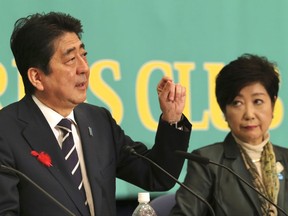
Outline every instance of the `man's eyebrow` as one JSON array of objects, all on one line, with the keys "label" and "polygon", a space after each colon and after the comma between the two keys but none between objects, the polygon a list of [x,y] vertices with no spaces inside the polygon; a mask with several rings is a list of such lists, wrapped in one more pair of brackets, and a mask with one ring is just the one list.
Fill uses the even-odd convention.
[{"label": "man's eyebrow", "polygon": [[[64,54],[64,56],[68,55],[75,50],[76,50],[76,47],[73,47],[68,49],[64,52],[63,56]],[[85,47],[84,43],[81,43],[79,47],[81,49],[85,49]]]}]

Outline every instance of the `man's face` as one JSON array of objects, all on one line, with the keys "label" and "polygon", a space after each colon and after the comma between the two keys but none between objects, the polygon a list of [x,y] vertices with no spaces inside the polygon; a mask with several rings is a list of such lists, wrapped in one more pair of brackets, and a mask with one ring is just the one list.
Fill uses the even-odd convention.
[{"label": "man's face", "polygon": [[55,40],[54,45],[55,52],[51,58],[49,65],[50,72],[48,76],[41,72],[41,82],[43,87],[42,91],[38,91],[39,94],[35,93],[41,101],[49,107],[62,114],[63,110],[70,111],[77,105],[85,101],[86,99],[86,91],[88,87],[88,82],[90,73],[86,57],[87,52],[86,51],[83,44],[80,40],[75,33],[65,33],[64,35]]}]

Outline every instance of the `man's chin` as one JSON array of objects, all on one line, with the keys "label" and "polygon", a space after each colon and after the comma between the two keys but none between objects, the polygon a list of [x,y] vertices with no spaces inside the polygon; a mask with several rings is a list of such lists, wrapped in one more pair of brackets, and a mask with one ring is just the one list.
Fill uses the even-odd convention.
[{"label": "man's chin", "polygon": [[87,99],[86,96],[84,97],[75,98],[71,100],[70,101],[70,102],[74,107],[78,105],[79,104],[86,102],[87,102],[86,99]]}]

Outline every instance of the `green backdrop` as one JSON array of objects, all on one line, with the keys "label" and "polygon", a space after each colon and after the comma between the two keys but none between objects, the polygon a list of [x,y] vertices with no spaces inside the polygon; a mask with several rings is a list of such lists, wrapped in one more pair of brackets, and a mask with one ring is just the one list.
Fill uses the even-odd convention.
[{"label": "green backdrop", "polygon": [[[227,132],[225,123],[215,101],[214,94],[214,77],[223,65],[244,53],[252,53],[266,56],[270,59],[277,62],[282,79],[278,103],[271,133],[273,142],[283,146],[287,146],[288,134],[287,116],[285,112],[287,107],[288,77],[287,71],[288,35],[288,0],[271,1],[267,0],[240,1],[232,0],[141,0],[89,0],[80,2],[75,0],[41,0],[0,0],[0,108],[23,97],[23,87],[9,47],[9,41],[14,23],[18,18],[37,12],[59,11],[68,13],[82,20],[84,28],[83,40],[88,51],[88,58],[91,69],[91,74],[87,102],[107,107],[112,113],[116,120],[133,139],[146,142],[150,147],[153,143],[155,131],[160,113],[156,91],[156,86],[163,74],[173,77],[176,82],[180,82],[187,87],[187,105],[184,112],[193,124],[193,131],[190,141],[190,150],[218,141],[222,140]],[[127,183],[117,180],[117,198],[135,197],[140,189]],[[185,173],[185,166],[179,179],[183,180]],[[174,192],[178,188],[177,184],[170,192]]]}]

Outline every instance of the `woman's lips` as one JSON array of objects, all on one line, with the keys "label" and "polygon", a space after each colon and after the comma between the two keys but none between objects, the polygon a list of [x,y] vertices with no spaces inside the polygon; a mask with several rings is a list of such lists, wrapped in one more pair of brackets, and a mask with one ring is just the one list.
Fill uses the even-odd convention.
[{"label": "woman's lips", "polygon": [[256,125],[252,125],[250,126],[244,126],[243,128],[247,129],[248,130],[253,129],[258,127]]}]

